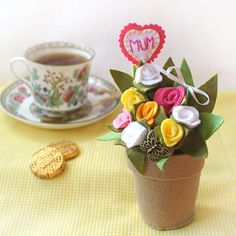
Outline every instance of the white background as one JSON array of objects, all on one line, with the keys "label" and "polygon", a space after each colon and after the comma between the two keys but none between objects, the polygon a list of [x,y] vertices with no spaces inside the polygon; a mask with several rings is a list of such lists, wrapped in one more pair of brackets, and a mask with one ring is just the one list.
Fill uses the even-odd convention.
[{"label": "white background", "polygon": [[118,46],[118,36],[122,27],[131,21],[139,24],[156,23],[162,26],[166,31],[166,42],[161,54],[155,62],[162,64],[171,55],[178,65],[184,56],[189,63],[198,86],[214,74],[218,73],[220,77],[219,85],[221,90],[230,89],[236,89],[236,0],[161,0],[121,0],[117,1],[107,0],[0,0],[0,80],[11,80],[15,77],[9,72],[9,59],[15,56],[23,55],[25,49],[36,43],[55,40],[77,42],[81,42],[94,48],[97,54],[93,62],[92,73],[110,79],[109,68],[115,68],[129,72],[130,64],[122,55]]}]

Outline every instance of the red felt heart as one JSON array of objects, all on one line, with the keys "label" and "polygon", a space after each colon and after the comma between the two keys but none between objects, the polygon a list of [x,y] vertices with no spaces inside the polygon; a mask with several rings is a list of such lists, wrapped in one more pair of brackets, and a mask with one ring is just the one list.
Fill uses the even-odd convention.
[{"label": "red felt heart", "polygon": [[165,32],[160,26],[151,24],[142,26],[138,25],[134,23],[131,23],[124,27],[120,34],[119,39],[120,47],[123,53],[128,59],[128,60],[137,65],[141,62],[145,63],[149,63],[153,61],[157,57],[161,50],[165,41]]}]

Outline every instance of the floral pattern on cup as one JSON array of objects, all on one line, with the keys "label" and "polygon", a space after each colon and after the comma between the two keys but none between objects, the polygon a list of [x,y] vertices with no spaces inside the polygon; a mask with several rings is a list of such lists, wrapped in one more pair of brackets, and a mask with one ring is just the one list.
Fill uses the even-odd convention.
[{"label": "floral pattern on cup", "polygon": [[[15,57],[10,60],[10,68],[13,74],[19,79],[25,82],[31,89],[35,103],[39,108],[54,112],[68,112],[79,108],[85,104],[87,100],[88,77],[92,60],[95,55],[94,50],[81,44],[76,44],[65,42],[47,42],[32,46],[26,50],[23,57]],[[68,52],[68,49],[73,54],[83,57],[83,60],[68,64],[56,64],[44,63],[37,59],[45,56],[57,54],[63,54]],[[18,73],[15,67],[15,63],[21,63],[28,72],[27,77]]]},{"label": "floral pattern on cup", "polygon": [[[83,67],[81,71],[77,70],[74,71],[71,77],[61,72],[58,72],[47,70],[43,77],[43,81],[44,85],[38,82],[37,69],[34,68],[32,72],[33,83],[32,83],[34,94],[34,98],[36,103],[40,105],[45,106],[49,108],[55,107],[59,107],[65,104],[69,108],[77,105],[78,101],[82,104],[86,103],[86,98],[87,94],[86,93],[88,76],[88,72],[87,67]],[[69,86],[65,86],[65,84],[69,84]]]},{"label": "floral pattern on cup", "polygon": [[28,87],[25,85],[20,86],[17,90],[18,91],[14,91],[10,96],[8,107],[10,111],[14,113],[24,101],[27,98],[31,96],[30,92],[28,91]]}]

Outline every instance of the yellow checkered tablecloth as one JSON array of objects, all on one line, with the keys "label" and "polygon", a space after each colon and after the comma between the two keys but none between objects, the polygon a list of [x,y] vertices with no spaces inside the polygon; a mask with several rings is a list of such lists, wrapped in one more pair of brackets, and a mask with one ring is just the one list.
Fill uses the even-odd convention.
[{"label": "yellow checkered tablecloth", "polygon": [[[192,235],[211,236],[236,236],[236,127],[235,123],[236,111],[236,93],[220,93],[215,113],[223,116],[225,120],[223,127],[211,138],[208,144],[210,154],[207,160],[202,174],[200,187],[196,206],[194,222],[190,225],[180,229],[172,231],[159,232],[145,225],[141,218],[137,204],[134,190],[132,174],[127,167],[125,152],[122,147],[115,146],[110,142],[99,142],[94,139],[107,131],[105,124],[110,123],[119,110],[108,117],[94,124],[81,128],[70,130],[48,130],[32,127],[15,120],[6,115],[1,109],[0,114],[0,229],[0,236],[19,235],[25,236],[32,235],[65,235],[94,236],[99,235],[103,236],[164,235],[175,235],[188,236]],[[42,180],[33,176],[29,168],[29,163],[33,153],[51,142],[64,139],[73,140],[78,144],[81,150],[80,156],[68,162],[65,170],[62,175],[52,180]]]}]

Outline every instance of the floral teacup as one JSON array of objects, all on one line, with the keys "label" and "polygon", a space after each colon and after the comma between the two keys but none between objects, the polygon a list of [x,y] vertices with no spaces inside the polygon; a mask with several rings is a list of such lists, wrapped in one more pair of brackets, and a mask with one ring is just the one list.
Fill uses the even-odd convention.
[{"label": "floral teacup", "polygon": [[[10,67],[13,74],[18,78],[24,81],[31,88],[33,95],[35,104],[39,107],[46,110],[56,112],[65,112],[77,109],[85,104],[87,100],[87,87],[89,74],[91,63],[95,53],[92,49],[81,45],[76,45],[72,43],[60,42],[47,42],[49,43],[44,43],[33,46],[27,49],[23,57],[16,57],[10,60]],[[28,76],[19,75],[16,71],[15,64],[22,61],[25,65],[29,74]]]}]

